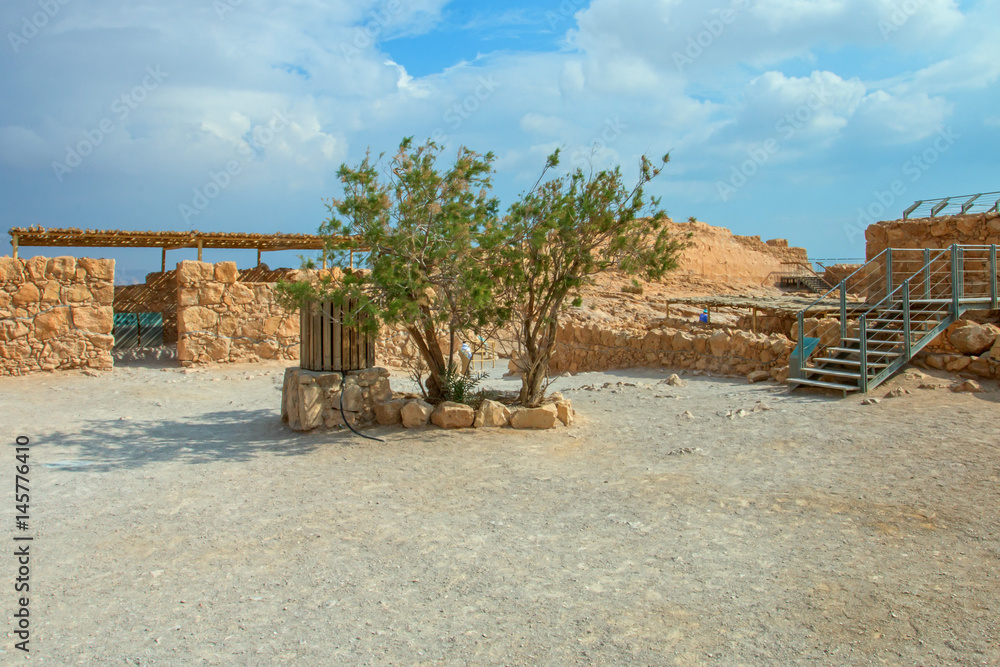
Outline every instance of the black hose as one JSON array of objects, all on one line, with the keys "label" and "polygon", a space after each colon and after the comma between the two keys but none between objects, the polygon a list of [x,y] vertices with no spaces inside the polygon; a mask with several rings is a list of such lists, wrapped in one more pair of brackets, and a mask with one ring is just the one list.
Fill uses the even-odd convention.
[{"label": "black hose", "polygon": [[363,434],[355,430],[346,416],[343,405],[343,401],[344,391],[346,387],[346,372],[342,372],[342,380],[340,394],[339,406],[343,421],[353,433],[363,438],[382,443],[385,443],[385,440]]}]

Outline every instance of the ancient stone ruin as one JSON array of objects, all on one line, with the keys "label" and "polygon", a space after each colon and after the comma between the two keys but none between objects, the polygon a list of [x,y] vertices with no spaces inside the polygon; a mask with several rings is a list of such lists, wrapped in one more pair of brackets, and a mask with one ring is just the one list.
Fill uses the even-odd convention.
[{"label": "ancient stone ruin", "polygon": [[67,257],[50,259],[39,257],[26,260],[0,256],[0,375],[19,375],[41,371],[62,370],[78,368],[104,370],[112,369],[114,274],[114,261]]},{"label": "ancient stone ruin", "polygon": [[[306,279],[311,274],[289,269],[237,269],[235,262],[182,261],[174,269],[150,273],[143,285],[114,286],[114,261],[67,257],[22,259],[0,257],[0,373],[11,375],[66,369],[108,370],[113,366],[114,315],[123,312],[162,314],[164,344],[175,344],[178,363],[185,366],[299,358],[300,326],[298,313],[285,310],[276,301],[276,281]],[[678,269],[661,282],[632,290],[628,280],[609,272],[581,293],[583,307],[569,309],[563,317],[551,369],[556,374],[638,367],[661,367],[734,376],[765,375],[780,382],[787,376],[790,356],[797,333],[796,312],[815,295],[785,296],[774,287],[779,277],[809,264],[805,251],[779,239],[764,241],[698,222],[671,223],[674,233],[689,239]],[[866,230],[869,259],[886,248],[943,248],[953,243],[990,244],[1000,239],[1000,216],[994,213],[880,222]],[[968,313],[917,356],[915,364],[986,378],[1000,377],[996,312]],[[405,331],[385,331],[377,337],[376,361],[383,368],[408,368],[417,355]],[[836,312],[813,312],[805,322],[805,334],[832,345],[841,325]],[[858,267],[837,265],[818,275],[832,285],[849,276]],[[296,410],[306,417],[298,423],[314,423],[315,405],[303,399]],[[378,420],[375,402],[356,411],[360,422]],[[864,292],[865,276],[856,274],[847,285],[850,292]],[[437,420],[464,423],[469,415],[457,415]],[[703,309],[712,311],[709,323],[698,322]],[[901,263],[893,267],[902,279],[909,267]],[[384,419],[395,420],[395,409],[383,408]],[[517,373],[515,353],[504,364]],[[414,410],[413,420],[433,417]],[[498,421],[495,410],[481,421]],[[335,277],[340,268],[326,270]]]}]

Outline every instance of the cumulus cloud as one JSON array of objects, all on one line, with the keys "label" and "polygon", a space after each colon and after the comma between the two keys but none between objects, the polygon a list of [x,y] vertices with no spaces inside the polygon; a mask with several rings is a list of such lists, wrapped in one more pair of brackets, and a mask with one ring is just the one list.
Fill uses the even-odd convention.
[{"label": "cumulus cloud", "polygon": [[[303,0],[277,5],[259,0],[179,0],[175,3],[97,1],[65,4],[46,26],[0,62],[5,95],[0,98],[0,157],[6,170],[37,170],[59,159],[105,118],[115,127],[73,175],[98,174],[109,183],[143,177],[165,191],[188,192],[229,160],[240,160],[246,171],[230,189],[263,199],[270,188],[314,198],[335,194],[332,174],[342,161],[358,160],[365,148],[392,151],[401,136],[433,137],[451,149],[459,144],[498,152],[498,184],[513,192],[534,180],[550,151],[562,147],[566,166],[634,164],[640,154],[675,153],[669,172],[682,183],[656,186],[674,196],[704,199],[714,193],[716,176],[769,138],[782,144],[767,168],[792,165],[782,176],[828,182],[850,167],[821,165],[862,148],[892,149],[924,140],[970,107],[967,99],[994,88],[1000,73],[994,36],[1000,0],[980,0],[970,7],[946,0],[569,0],[531,29],[534,13],[512,9],[498,21],[506,36],[512,28],[559,33],[549,48],[501,48],[475,58],[457,51],[452,63],[429,73],[407,53],[394,54],[390,39],[426,37],[428,48],[449,50],[451,44],[435,42],[435,31],[448,21],[450,0]],[[170,73],[122,118],[112,106],[141,85],[150,66]],[[488,41],[492,22],[475,17],[457,26],[448,23],[449,36],[468,31]],[[0,21],[17,31],[25,10],[10,2],[0,9]],[[262,141],[276,113],[287,119],[268,141]],[[995,108],[982,102],[986,126],[997,127]]]}]

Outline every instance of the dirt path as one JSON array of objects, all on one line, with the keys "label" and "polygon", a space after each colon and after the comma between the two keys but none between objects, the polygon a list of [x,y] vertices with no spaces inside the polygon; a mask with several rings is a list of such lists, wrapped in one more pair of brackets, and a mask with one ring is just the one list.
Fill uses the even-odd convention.
[{"label": "dirt path", "polygon": [[[903,382],[913,393],[875,405],[717,378],[693,378],[681,389],[659,384],[667,374],[653,371],[585,374],[559,382],[583,417],[579,426],[546,433],[377,429],[386,445],[337,434],[293,434],[278,421],[281,368],[242,366],[190,374],[146,364],[96,378],[70,374],[0,379],[6,461],[0,463],[7,526],[11,526],[15,435],[32,438],[32,654],[25,658],[9,633],[0,662],[54,664],[553,665],[1000,664],[1000,390],[976,395],[917,389],[915,379]],[[0,564],[9,582],[15,565],[9,555]],[[1,600],[11,611],[15,596],[8,584]]]}]

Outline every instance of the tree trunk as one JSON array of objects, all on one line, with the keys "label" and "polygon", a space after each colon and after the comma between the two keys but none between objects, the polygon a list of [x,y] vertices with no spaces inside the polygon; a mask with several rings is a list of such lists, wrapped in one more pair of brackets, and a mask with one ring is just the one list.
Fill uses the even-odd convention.
[{"label": "tree trunk", "polygon": [[522,386],[519,397],[520,405],[527,407],[537,407],[542,403],[544,389],[543,384],[547,376],[550,359],[554,351],[558,326],[556,316],[551,314],[549,320],[539,324],[540,331],[537,335],[537,339],[530,335],[530,326],[525,325],[525,335],[526,366],[522,379]]},{"label": "tree trunk", "polygon": [[[408,331],[414,341],[421,356],[427,365],[429,376],[425,383],[428,400],[433,401],[440,401],[443,397],[442,389],[444,385],[443,375],[445,371],[443,354],[440,349],[436,336],[430,338],[415,327],[408,327]],[[430,333],[434,333],[432,328]]]},{"label": "tree trunk", "polygon": [[547,366],[533,364],[525,372],[519,397],[519,401],[522,406],[531,408],[539,406],[543,397],[542,392],[542,384],[546,375]]},{"label": "tree trunk", "polygon": [[519,397],[519,401],[522,406],[531,408],[540,406],[543,397],[543,384],[547,376],[549,362],[554,346],[554,341],[547,341],[538,349],[534,350],[534,358],[526,358],[527,364],[522,379],[522,385]]}]

